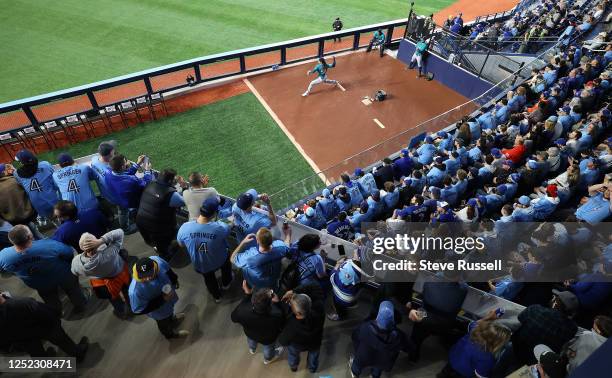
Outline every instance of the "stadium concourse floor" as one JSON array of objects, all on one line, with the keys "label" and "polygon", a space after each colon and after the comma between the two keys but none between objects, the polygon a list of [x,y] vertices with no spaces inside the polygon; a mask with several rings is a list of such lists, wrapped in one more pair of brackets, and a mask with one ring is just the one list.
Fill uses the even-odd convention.
[{"label": "stadium concourse floor", "polygon": [[[373,151],[363,159],[353,159],[348,164],[336,164],[410,128],[469,101],[469,99],[434,80],[416,79],[416,70],[410,70],[401,62],[385,54],[381,59],[377,50],[367,53],[362,51],[338,57],[336,67],[328,71],[328,78],[339,81],[344,89],[323,83],[315,86],[309,96],[301,97],[311,80],[315,79],[316,75],[306,76],[306,70],[313,68],[316,62],[309,63],[255,76],[248,79],[254,92],[292,140],[307,158],[321,171],[333,167],[325,173],[326,178],[336,177],[345,170],[351,171],[361,164],[370,164],[404,148],[412,137],[426,130],[408,132],[397,140]],[[475,110],[476,106],[466,106],[462,114],[453,113],[455,118],[434,125],[426,131],[436,131],[454,122],[462,116]],[[367,106],[362,103],[364,96],[371,96],[379,89],[383,89],[389,96],[384,102],[374,102]]]},{"label": "stadium concourse floor", "polygon": [[[70,304],[65,300],[64,308],[68,315],[62,323],[68,334],[76,341],[82,336],[88,336],[91,344],[87,357],[77,368],[77,374],[64,373],[56,376],[105,377],[146,377],[151,378],[202,377],[207,378],[234,377],[327,377],[342,378],[350,376],[347,369],[349,355],[351,351],[350,336],[352,331],[370,309],[369,296],[364,295],[359,307],[351,311],[349,320],[341,322],[326,321],[324,338],[321,350],[320,369],[316,374],[309,373],[305,366],[305,354],[297,373],[292,373],[287,365],[286,352],[281,359],[264,367],[261,346],[255,356],[249,354],[241,327],[231,322],[230,314],[241,298],[241,279],[236,279],[221,304],[216,305],[206,291],[202,277],[194,272],[186,255],[177,255],[171,263],[180,281],[179,300],[176,306],[177,311],[183,311],[187,314],[181,328],[189,330],[192,334],[184,339],[166,341],[158,331],[154,321],[144,316],[139,316],[127,321],[118,320],[112,313],[112,308],[108,302],[92,297],[85,314],[78,318],[70,316]],[[433,378],[445,363],[446,353],[435,338],[429,338],[424,343],[419,364],[410,364],[405,354],[400,355],[392,374],[384,376],[394,377]],[[27,288],[18,278],[2,276],[0,280],[0,289],[9,291],[14,296],[31,296],[40,300],[35,292]],[[132,259],[153,254],[153,250],[143,242],[139,233],[125,237],[125,245]],[[37,377],[41,374],[2,374],[2,377]],[[410,332],[406,319],[399,327]],[[88,287],[87,281],[82,281],[83,287]],[[44,377],[54,377],[48,373]]]}]

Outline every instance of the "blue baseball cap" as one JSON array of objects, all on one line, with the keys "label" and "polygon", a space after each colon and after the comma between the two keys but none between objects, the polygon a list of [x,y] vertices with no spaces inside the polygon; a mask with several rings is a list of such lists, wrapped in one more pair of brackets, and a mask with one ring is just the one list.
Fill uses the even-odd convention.
[{"label": "blue baseball cap", "polygon": [[437,195],[441,194],[441,189],[437,187],[431,187],[429,190],[431,194],[439,194]]},{"label": "blue baseball cap", "polygon": [[409,153],[407,149],[403,149],[399,152],[403,155],[408,155]]},{"label": "blue baseball cap", "polygon": [[379,201],[380,199],[380,192],[377,190],[376,190],[371,193],[371,197],[376,201]]},{"label": "blue baseball cap", "polygon": [[447,209],[449,206],[448,202],[444,201],[437,201],[437,206],[442,208]]},{"label": "blue baseball cap", "polygon": [[565,146],[566,144],[566,139],[562,138],[560,138],[555,141],[555,144]]},{"label": "blue baseball cap", "polygon": [[448,133],[444,131],[439,131],[437,134],[437,136],[444,138],[447,138],[448,137]]},{"label": "blue baseball cap", "polygon": [[327,198],[327,196],[328,198],[331,194],[330,190],[326,188],[322,192],[322,196]]},{"label": "blue baseball cap", "polygon": [[345,262],[341,267],[338,272],[340,280],[344,285],[355,285],[357,282],[357,273],[353,267],[352,263],[348,262]]},{"label": "blue baseball cap", "polygon": [[15,157],[17,161],[21,162],[23,164],[27,164],[31,163],[35,161],[36,157],[30,150],[24,149],[17,153]]},{"label": "blue baseball cap", "polygon": [[218,211],[219,205],[219,200],[215,197],[210,197],[205,200],[200,208],[200,213],[202,216],[209,217],[213,216]]},{"label": "blue baseball cap", "polygon": [[512,181],[514,183],[518,183],[520,179],[520,174],[518,173],[511,173],[509,177],[510,181]]},{"label": "blue baseball cap", "polygon": [[558,117],[553,115],[551,116],[546,120],[553,122],[557,123],[556,122],[558,121]]},{"label": "blue baseball cap", "polygon": [[475,198],[470,198],[467,202],[468,205],[473,207],[477,206],[477,199]]},{"label": "blue baseball cap", "polygon": [[530,203],[530,198],[527,196],[523,195],[519,197],[518,202],[521,204],[526,206],[527,205]]},{"label": "blue baseball cap", "polygon": [[501,151],[497,148],[492,148],[491,150],[491,154],[496,158],[500,158],[502,155]]},{"label": "blue baseball cap", "polygon": [[360,168],[356,168],[354,172],[355,176],[361,176],[363,174],[363,170]]},{"label": "blue baseball cap", "polygon": [[254,201],[258,199],[259,197],[258,192],[254,189],[250,189],[245,193],[249,193],[252,196]]},{"label": "blue baseball cap", "polygon": [[386,330],[393,328],[395,324],[394,314],[394,310],[392,302],[388,301],[383,301],[379,306],[378,313],[376,319],[376,323],[379,328]]},{"label": "blue baseball cap", "polygon": [[367,202],[368,201],[362,201],[360,205],[360,210],[365,211],[363,212],[367,212],[369,208],[369,206]]},{"label": "blue baseball cap", "polygon": [[528,160],[527,165],[530,169],[537,169],[537,162],[534,160]]},{"label": "blue baseball cap", "polygon": [[74,163],[74,161],[70,154],[66,153],[61,153],[58,157],[58,163],[61,165],[69,165]]},{"label": "blue baseball cap", "polygon": [[246,210],[252,206],[254,202],[254,198],[252,194],[247,192],[246,192],[244,193],[243,193],[237,198],[236,203],[237,207],[241,209],[242,210]]},{"label": "blue baseball cap", "polygon": [[505,185],[500,185],[496,187],[496,192],[499,194],[505,194],[507,190],[507,186]]},{"label": "blue baseball cap", "polygon": [[308,217],[313,217],[315,215],[315,211],[312,207],[308,207],[305,212],[305,215]]},{"label": "blue baseball cap", "polygon": [[433,141],[433,138],[431,136],[427,136],[425,139],[425,142],[430,143],[434,142]]}]

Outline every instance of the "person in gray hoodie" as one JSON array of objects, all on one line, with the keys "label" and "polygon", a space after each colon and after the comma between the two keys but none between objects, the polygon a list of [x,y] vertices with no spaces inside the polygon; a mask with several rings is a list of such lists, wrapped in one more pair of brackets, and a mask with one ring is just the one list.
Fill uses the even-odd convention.
[{"label": "person in gray hoodie", "polygon": [[105,234],[99,239],[89,233],[84,233],[79,240],[79,245],[83,253],[75,256],[72,261],[71,269],[72,273],[78,276],[85,276],[90,278],[90,283],[97,297],[109,300],[113,306],[115,315],[121,318],[126,318],[129,314],[129,302],[128,289],[131,279],[127,264],[121,253],[123,243],[124,233],[122,229],[116,229]]}]

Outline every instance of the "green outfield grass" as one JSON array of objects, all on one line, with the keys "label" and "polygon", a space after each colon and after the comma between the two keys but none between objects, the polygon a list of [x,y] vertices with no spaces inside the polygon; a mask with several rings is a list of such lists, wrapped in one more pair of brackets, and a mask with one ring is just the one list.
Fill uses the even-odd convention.
[{"label": "green outfield grass", "polygon": [[[0,41],[3,51],[0,67],[0,103],[84,84],[205,55],[291,39],[330,31],[332,20],[338,16],[343,17],[345,28],[354,27],[406,17],[409,6],[409,0],[81,0],[16,0],[3,2],[0,17],[1,28]],[[450,4],[454,0],[418,0],[416,7],[420,14],[432,13]]]},{"label": "green outfield grass", "polygon": [[69,147],[42,154],[38,158],[56,163],[58,153],[68,151],[74,158],[84,156],[97,152],[97,147],[102,140],[115,139],[118,143],[118,151],[133,159],[142,154],[148,154],[155,169],[174,168],[185,177],[192,171],[202,171],[211,177],[210,185],[224,195],[234,196],[254,186],[258,191],[272,193],[300,179],[312,175],[311,168],[252,94],[243,94],[235,97],[156,121],[147,123]]}]

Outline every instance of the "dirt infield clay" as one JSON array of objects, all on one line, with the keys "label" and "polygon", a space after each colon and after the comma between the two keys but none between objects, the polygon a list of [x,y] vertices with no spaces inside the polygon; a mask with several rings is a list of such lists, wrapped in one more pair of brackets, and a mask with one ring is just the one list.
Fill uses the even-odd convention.
[{"label": "dirt infield clay", "polygon": [[[249,80],[267,104],[278,117],[290,134],[319,169],[324,170],[378,143],[469,100],[439,83],[416,78],[416,71],[407,69],[403,63],[386,55],[381,59],[376,51],[369,54],[362,52],[337,58],[337,67],[328,71],[329,78],[339,80],[346,92],[337,87],[325,84],[318,84],[307,98],[300,97],[315,75],[306,76],[306,71],[313,67],[315,63],[302,65],[271,73],[259,75]],[[398,150],[399,143],[395,143],[376,150],[365,159],[369,164]],[[361,102],[364,96],[371,96],[377,89],[384,89],[389,95],[387,100],[366,106]],[[342,171],[355,169],[351,164],[335,167],[326,177],[336,177]],[[404,147],[416,132],[401,138]],[[360,159],[354,159],[355,165],[361,165]],[[373,119],[378,120],[385,128],[380,127]],[[475,109],[469,108],[466,113]]]}]

